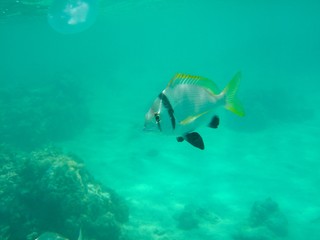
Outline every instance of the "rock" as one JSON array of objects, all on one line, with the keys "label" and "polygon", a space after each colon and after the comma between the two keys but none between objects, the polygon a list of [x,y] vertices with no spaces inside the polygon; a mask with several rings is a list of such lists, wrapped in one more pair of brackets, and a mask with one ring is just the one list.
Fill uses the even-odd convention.
[{"label": "rock", "polygon": [[287,236],[288,232],[288,223],[287,219],[284,214],[280,210],[278,204],[270,198],[265,199],[267,200],[262,201],[258,201],[253,204],[249,217],[248,221],[240,227],[240,229],[233,235],[233,239],[238,240],[270,240],[283,238]]},{"label": "rock", "polygon": [[255,202],[251,210],[250,216],[249,218],[250,226],[253,227],[261,226],[265,226],[272,232],[277,236],[284,237],[287,235],[288,227],[288,222],[286,218],[282,212],[280,210],[278,204],[271,199],[272,198],[268,198],[264,201],[260,202]]},{"label": "rock", "polygon": [[216,224],[221,220],[214,213],[207,208],[191,204],[185,206],[183,210],[174,216],[174,217],[177,222],[177,227],[183,230],[189,230],[194,229],[200,227],[198,226],[205,223],[210,224]]}]

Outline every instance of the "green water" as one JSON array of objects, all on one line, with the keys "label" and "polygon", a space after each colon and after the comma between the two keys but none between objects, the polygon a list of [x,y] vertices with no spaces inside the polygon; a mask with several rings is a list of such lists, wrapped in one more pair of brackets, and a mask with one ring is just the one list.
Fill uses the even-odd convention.
[{"label": "green water", "polygon": [[[121,239],[136,240],[228,239],[233,240],[273,239],[312,240],[320,239],[320,173],[319,168],[320,150],[319,103],[320,71],[320,4],[316,1],[228,1],[190,0],[100,1],[91,24],[82,31],[72,34],[62,34],[48,23],[48,12],[53,1],[29,1],[14,4],[7,1],[0,2],[0,144],[26,154],[50,145],[77,155],[94,178],[114,190],[125,200],[129,210],[129,220],[121,223]],[[205,141],[206,148],[203,152],[184,142],[179,144],[174,137],[142,132],[145,115],[153,101],[177,72],[203,76],[211,79],[222,89],[238,70],[243,72],[238,94],[247,114],[243,119],[223,109],[219,112],[220,124],[218,129],[202,128],[197,129]],[[0,206],[0,228],[10,227]],[[46,227],[42,230],[62,233],[59,228]],[[82,236],[86,240],[86,225]],[[23,229],[27,234],[33,229]],[[10,203],[3,208],[10,208]],[[78,229],[73,235],[78,236]]]}]

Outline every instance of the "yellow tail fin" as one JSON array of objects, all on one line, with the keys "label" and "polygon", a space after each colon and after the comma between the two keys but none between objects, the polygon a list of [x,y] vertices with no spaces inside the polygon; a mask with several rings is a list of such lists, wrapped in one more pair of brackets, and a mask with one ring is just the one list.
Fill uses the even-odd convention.
[{"label": "yellow tail fin", "polygon": [[240,82],[241,74],[239,71],[231,80],[223,91],[223,92],[225,95],[226,103],[225,108],[239,116],[244,116],[245,114],[244,107],[243,109],[242,105],[238,99],[237,100],[236,93]]}]

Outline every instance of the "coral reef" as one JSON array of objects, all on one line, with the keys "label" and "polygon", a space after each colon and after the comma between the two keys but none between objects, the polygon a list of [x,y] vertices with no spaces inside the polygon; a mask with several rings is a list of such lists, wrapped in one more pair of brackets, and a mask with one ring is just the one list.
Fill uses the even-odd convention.
[{"label": "coral reef", "polygon": [[0,148],[0,182],[1,186],[0,193],[1,200],[0,205],[0,239],[34,239],[44,232],[56,232],[70,239],[77,239],[80,227],[85,239],[104,239],[117,240],[121,235],[121,225],[128,220],[128,209],[124,201],[112,190],[96,182],[84,167],[83,163],[74,156],[65,155],[58,151],[50,148],[30,153],[19,153],[7,150],[3,147]]},{"label": "coral reef", "polygon": [[286,237],[288,233],[288,223],[287,219],[284,214],[280,210],[278,204],[270,198],[265,199],[267,200],[262,201],[258,201],[253,204],[249,217],[248,222],[242,226],[240,230],[232,237],[236,240],[263,240],[280,239]]},{"label": "coral reef", "polygon": [[3,86],[0,90],[0,143],[10,144],[24,150],[33,150],[52,142],[71,139],[83,130],[89,124],[89,111],[86,102],[86,95],[80,82],[73,74],[66,73],[57,73],[52,76],[47,76],[47,79],[36,79],[25,82],[21,81]]}]

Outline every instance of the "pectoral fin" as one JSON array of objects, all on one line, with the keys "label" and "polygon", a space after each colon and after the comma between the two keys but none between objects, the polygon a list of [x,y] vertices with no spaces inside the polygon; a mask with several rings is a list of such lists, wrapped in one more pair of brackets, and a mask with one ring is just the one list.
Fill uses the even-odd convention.
[{"label": "pectoral fin", "polygon": [[200,113],[196,115],[189,116],[183,120],[181,121],[180,122],[181,125],[186,125],[191,123],[198,119],[199,117],[203,116],[203,115],[208,113],[210,111],[207,111]]},{"label": "pectoral fin", "polygon": [[204,150],[204,143],[202,138],[199,133],[195,132],[191,132],[193,133],[189,133],[185,135],[184,139],[192,145],[202,150]]}]

